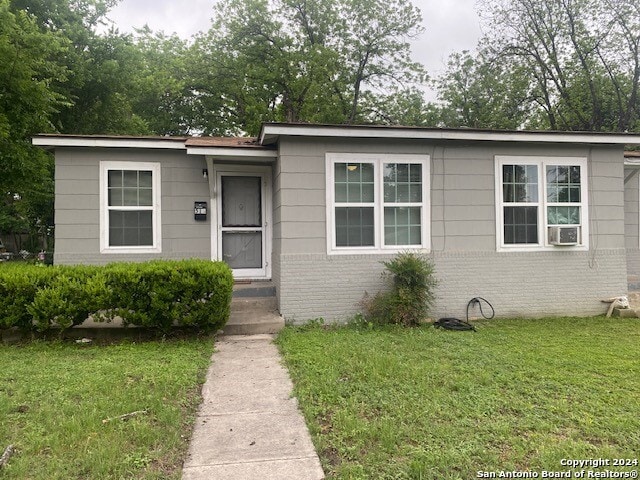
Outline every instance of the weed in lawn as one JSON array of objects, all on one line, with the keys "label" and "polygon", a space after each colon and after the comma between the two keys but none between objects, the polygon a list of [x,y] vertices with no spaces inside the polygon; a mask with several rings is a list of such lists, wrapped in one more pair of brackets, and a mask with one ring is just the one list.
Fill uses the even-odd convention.
[{"label": "weed in lawn", "polygon": [[479,333],[442,331],[427,327],[410,329],[394,328],[372,329],[357,327],[335,328],[285,329],[277,339],[295,383],[295,390],[329,478],[413,478],[436,479],[475,478],[477,470],[561,470],[561,458],[637,458],[640,447],[640,323],[634,319],[584,319],[558,318],[535,320],[502,320],[476,323]]}]

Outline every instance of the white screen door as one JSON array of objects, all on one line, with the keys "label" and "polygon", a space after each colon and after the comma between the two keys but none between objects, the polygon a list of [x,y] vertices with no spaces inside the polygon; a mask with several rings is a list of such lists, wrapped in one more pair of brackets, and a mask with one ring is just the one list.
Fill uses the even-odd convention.
[{"label": "white screen door", "polygon": [[266,276],[265,221],[265,211],[264,178],[261,174],[225,173],[221,172],[218,177],[218,190],[221,200],[218,218],[219,224],[218,250],[221,254],[221,258],[233,269],[235,277],[262,277]]}]

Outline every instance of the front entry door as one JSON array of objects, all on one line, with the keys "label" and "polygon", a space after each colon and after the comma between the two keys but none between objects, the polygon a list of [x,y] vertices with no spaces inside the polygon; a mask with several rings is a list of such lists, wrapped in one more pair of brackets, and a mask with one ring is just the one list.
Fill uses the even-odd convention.
[{"label": "front entry door", "polygon": [[221,173],[218,176],[218,190],[220,194],[218,249],[221,254],[221,259],[228,263],[237,278],[265,278],[267,265],[266,250],[265,190],[266,183],[263,175],[257,174],[246,174],[238,172]]}]

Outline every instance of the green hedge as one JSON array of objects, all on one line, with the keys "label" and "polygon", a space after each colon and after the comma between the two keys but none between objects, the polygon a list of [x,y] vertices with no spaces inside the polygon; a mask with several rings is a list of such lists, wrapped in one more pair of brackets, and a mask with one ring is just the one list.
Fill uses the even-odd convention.
[{"label": "green hedge", "polygon": [[18,327],[23,330],[45,331],[51,329],[67,329],[82,323],[90,316],[99,321],[109,321],[119,316],[125,325],[143,326],[168,331],[173,326],[191,326],[203,329],[216,329],[224,326],[229,317],[233,280],[231,271],[225,263],[200,260],[167,261],[161,260],[142,263],[115,263],[104,266],[61,266],[49,267],[26,265],[21,268],[0,269],[0,328]]}]

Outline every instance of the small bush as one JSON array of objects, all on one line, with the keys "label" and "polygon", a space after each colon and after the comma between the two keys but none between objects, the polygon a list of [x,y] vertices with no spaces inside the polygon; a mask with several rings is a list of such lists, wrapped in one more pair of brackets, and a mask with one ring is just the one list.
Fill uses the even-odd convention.
[{"label": "small bush", "polygon": [[83,323],[89,316],[94,315],[107,305],[107,293],[103,271],[104,267],[86,266],[78,266],[70,267],[63,267],[49,268],[39,267],[39,271],[53,273],[45,286],[37,290],[31,303],[26,306],[26,310],[31,316],[31,324],[37,331],[45,331],[52,328],[67,329]]},{"label": "small bush", "polygon": [[139,264],[113,264],[105,270],[106,287],[110,294],[108,302],[107,314],[101,317],[107,320],[116,316],[121,317],[125,325],[131,324],[140,326],[153,327],[166,331],[174,325],[207,328],[221,328],[229,318],[233,279],[230,269],[226,263],[192,260],[175,262],[156,261]]},{"label": "small bush", "polygon": [[362,302],[366,320],[376,324],[399,324],[407,326],[414,326],[419,324],[427,317],[428,312],[434,301],[434,289],[437,284],[434,274],[434,268],[430,259],[425,256],[407,252],[402,252],[389,262],[383,262],[387,271],[382,274],[392,280],[391,289],[386,292],[380,292],[372,297],[366,295]]},{"label": "small bush", "polygon": [[109,321],[119,316],[125,325],[143,326],[167,331],[174,326],[190,326],[202,329],[215,329],[224,326],[229,316],[233,281],[231,270],[225,263],[199,260],[167,261],[163,260],[141,263],[114,263],[103,267],[89,266],[58,266],[54,267],[28,266],[18,269],[0,269],[0,328],[18,327],[23,330],[45,331],[53,328],[63,330],[81,324],[90,316],[99,321]]},{"label": "small bush", "polygon": [[33,328],[33,318],[27,307],[33,303],[37,292],[51,283],[58,274],[58,270],[46,271],[46,269],[29,265],[25,265],[20,268],[0,269],[0,328],[18,327],[23,330],[29,330]]}]

